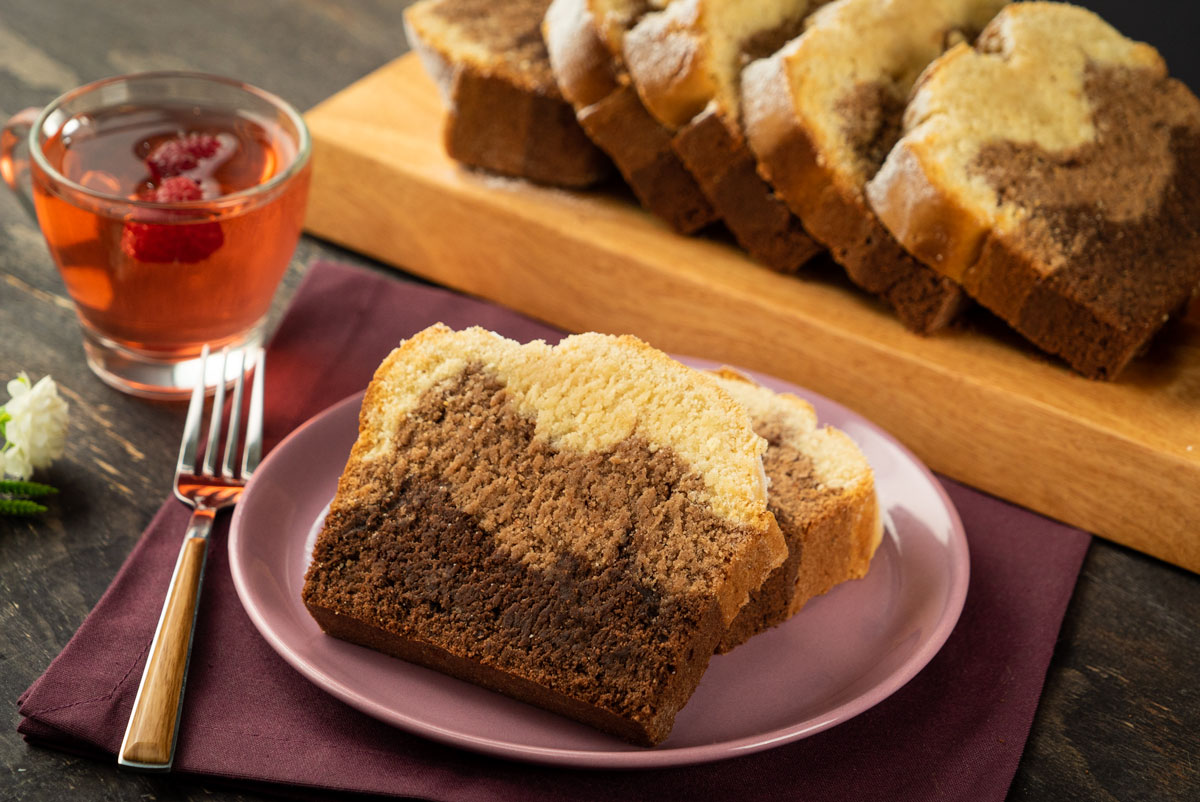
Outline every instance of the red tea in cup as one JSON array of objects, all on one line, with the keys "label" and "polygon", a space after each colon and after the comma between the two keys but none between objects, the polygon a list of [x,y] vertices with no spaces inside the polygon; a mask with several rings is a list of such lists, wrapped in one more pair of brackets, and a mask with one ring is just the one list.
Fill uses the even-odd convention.
[{"label": "red tea in cup", "polygon": [[[219,347],[254,325],[265,314],[293,251],[303,221],[306,181],[293,181],[274,201],[251,208],[222,202],[221,198],[264,184],[296,160],[295,143],[274,124],[215,110],[114,107],[71,118],[41,147],[48,163],[66,178],[92,190],[141,202],[187,207],[144,211],[139,220],[104,215],[103,210],[84,208],[55,192],[46,176],[35,177],[34,194],[40,225],[84,323],[128,348],[195,355],[205,342]],[[167,175],[152,175],[151,153],[164,162],[179,153]],[[195,193],[168,193],[176,177],[195,186]],[[188,159],[189,150],[211,156]]]},{"label": "red tea in cup", "polygon": [[39,223],[81,321],[89,363],[102,378],[129,392],[155,396],[181,395],[198,379],[196,362],[202,346],[241,348],[261,343],[263,322],[302,229],[309,177],[308,136],[298,115],[277,99],[233,81],[189,74],[153,74],[115,79],[71,92],[42,112],[30,135],[32,194]]}]

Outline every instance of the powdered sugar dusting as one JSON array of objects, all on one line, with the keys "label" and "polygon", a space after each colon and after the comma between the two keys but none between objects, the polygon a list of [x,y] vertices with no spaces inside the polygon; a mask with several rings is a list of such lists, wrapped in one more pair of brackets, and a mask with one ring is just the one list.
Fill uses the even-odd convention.
[{"label": "powdered sugar dusting", "polygon": [[709,99],[703,96],[696,103],[697,83],[704,81],[706,69],[705,59],[708,55],[704,34],[698,28],[698,0],[675,0],[663,11],[646,15],[627,33],[624,43],[625,64],[646,108],[665,126],[675,130],[692,118]]},{"label": "powdered sugar dusting", "polygon": [[438,89],[443,105],[448,108],[452,105],[451,98],[451,91],[455,69],[451,61],[419,35],[406,16],[403,24],[407,40],[411,49],[416,52],[423,67],[433,80]]},{"label": "powdered sugar dusting", "polygon": [[775,149],[787,134],[788,127],[783,122],[791,116],[791,102],[784,60],[786,48],[774,55],[751,63],[743,69],[741,79],[741,109],[742,121],[747,140],[758,158],[763,169],[769,172],[770,168],[763,158]]}]

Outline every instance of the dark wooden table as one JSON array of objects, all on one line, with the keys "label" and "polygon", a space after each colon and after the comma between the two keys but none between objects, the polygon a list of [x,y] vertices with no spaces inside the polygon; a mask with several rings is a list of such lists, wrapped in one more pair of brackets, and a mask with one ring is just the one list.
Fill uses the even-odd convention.
[{"label": "dark wooden table", "polygon": [[[35,225],[10,195],[0,190],[0,380],[25,370],[35,377],[52,374],[73,409],[67,454],[43,477],[63,490],[48,515],[28,520],[0,518],[0,697],[12,703],[60,651],[109,583],[166,494],[184,406],[126,398],[97,380],[85,365],[74,313]],[[1200,577],[1098,540],[1088,556],[1064,625],[1034,726],[1011,791],[1013,800],[1080,799],[1200,799]],[[404,2],[320,0],[186,4],[141,1],[110,4],[76,0],[9,0],[0,7],[0,113],[5,117],[86,81],[112,74],[153,69],[194,69],[231,75],[272,90],[301,108],[309,107],[406,50],[400,17]],[[256,799],[260,796],[173,778],[120,773],[112,765],[27,746],[15,731],[18,717],[12,705],[0,728],[0,799],[213,800]],[[1194,52],[1195,21],[1179,19],[1171,0],[1134,4],[1090,2],[1125,32],[1149,40],[1165,52],[1175,73],[1200,87],[1200,59]],[[307,237],[301,243],[273,307],[277,318],[312,260],[328,257],[370,265],[368,260]]]}]

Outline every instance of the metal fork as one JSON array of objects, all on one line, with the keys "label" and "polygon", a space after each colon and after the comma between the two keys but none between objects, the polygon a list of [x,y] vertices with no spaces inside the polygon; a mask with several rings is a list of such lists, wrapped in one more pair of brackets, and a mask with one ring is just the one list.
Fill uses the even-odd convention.
[{"label": "metal fork", "polygon": [[241,352],[219,475],[216,466],[225,398],[228,352],[221,351],[221,372],[214,396],[203,465],[197,469],[197,455],[205,397],[205,379],[210,353],[206,345],[201,352],[201,377],[191,396],[174,478],[174,495],[194,508],[176,564],[118,756],[119,766],[149,771],[167,771],[172,767],[210,531],[218,511],[235,505],[261,457],[263,402],[263,354],[259,351],[254,373],[240,468],[235,471],[234,459],[238,440],[245,374],[245,351]]}]

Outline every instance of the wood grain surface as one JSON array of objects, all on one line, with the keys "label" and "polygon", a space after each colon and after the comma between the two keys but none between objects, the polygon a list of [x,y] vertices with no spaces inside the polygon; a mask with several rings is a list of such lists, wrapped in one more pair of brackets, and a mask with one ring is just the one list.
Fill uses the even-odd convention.
[{"label": "wood grain surface", "polygon": [[661,348],[769,372],[833,398],[887,428],[933,468],[966,483],[1191,570],[1200,571],[1200,534],[1186,524],[1200,518],[1200,320],[1181,320],[1115,382],[1089,381],[1037,353],[993,320],[975,319],[950,332],[924,337],[908,332],[881,304],[848,286],[832,265],[807,269],[797,278],[766,270],[723,241],[682,237],[613,192],[565,192],[461,169],[444,156],[440,133],[443,115],[437,91],[414,54],[396,60],[308,113],[316,155],[308,230],[448,286],[488,298],[570,330],[636,334]]},{"label": "wood grain surface", "polygon": [[[26,745],[17,733],[16,699],[59,653],[112,579],[160,504],[166,499],[186,406],[127,398],[99,381],[87,370],[72,307],[36,227],[12,197],[0,190],[0,381],[24,370],[34,377],[52,374],[72,407],[67,454],[39,478],[61,488],[46,515],[32,519],[0,519],[0,696],[9,702],[0,731],[0,799],[51,802],[66,800],[229,802],[294,797],[286,788],[232,788],[203,778],[118,773],[114,760],[96,761]],[[1196,699],[1196,667],[1200,665],[1200,577],[1106,541],[1095,541],[1089,553],[1048,674],[1046,689],[1009,800],[1151,800],[1200,798],[1200,706]],[[399,16],[404,3],[364,0],[343,4],[319,0],[227,0],[190,4],[130,0],[117,4],[75,0],[10,0],[0,5],[0,114],[6,116],[88,80],[121,72],[162,68],[198,69],[228,74],[272,90],[304,109],[313,106],[405,52]],[[1106,17],[1165,50],[1171,67],[1200,87],[1200,60],[1195,57],[1194,25],[1179,24],[1177,2],[1154,0],[1136,4],[1108,0]],[[303,238],[272,309],[275,322],[309,264],[320,258],[336,258],[404,275],[325,241]],[[651,298],[663,304],[686,303],[686,299]],[[403,232],[404,220],[388,221]]]}]

